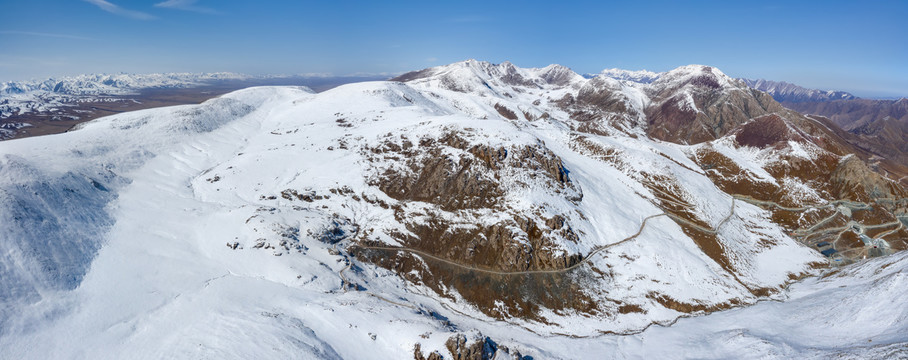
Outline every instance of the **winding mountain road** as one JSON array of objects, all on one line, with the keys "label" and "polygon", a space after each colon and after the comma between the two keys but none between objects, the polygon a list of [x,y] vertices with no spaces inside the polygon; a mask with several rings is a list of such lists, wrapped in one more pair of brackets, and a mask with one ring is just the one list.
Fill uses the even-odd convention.
[{"label": "winding mountain road", "polygon": [[595,248],[586,256],[578,262],[570,266],[561,269],[541,270],[502,271],[462,264],[448,259],[442,258],[424,251],[407,247],[377,246],[372,246],[356,244],[351,245],[348,249],[355,248],[383,251],[396,251],[414,254],[450,265],[462,268],[467,270],[497,275],[504,275],[508,276],[517,275],[546,274],[555,274],[567,272],[589,263],[596,255],[606,250],[637,238],[644,230],[649,220],[662,216],[666,216],[678,221],[682,222],[698,230],[712,234],[717,234],[719,229],[723,225],[735,214],[735,199],[732,197],[732,204],[729,214],[719,222],[715,229],[706,228],[690,221],[669,213],[663,213],[651,215],[644,218],[636,233],[633,234],[617,242]]},{"label": "winding mountain road", "polygon": [[[735,201],[740,200],[754,205],[772,207],[789,211],[805,211],[811,209],[827,208],[842,205],[851,209],[865,210],[870,208],[869,204],[847,200],[835,200],[820,206],[787,207],[771,201],[759,200],[743,195],[731,194],[732,202],[729,214],[720,221],[714,229],[708,228],[677,215],[667,212],[651,215],[644,218],[637,232],[617,242],[595,248],[577,263],[562,269],[505,271],[473,266],[460,263],[431,254],[425,251],[408,247],[382,246],[374,246],[359,244],[351,244],[347,249],[357,249],[405,252],[467,270],[489,274],[509,276],[518,275],[549,274],[565,273],[588,263],[597,255],[606,250],[637,238],[644,230],[649,220],[662,216],[666,216],[677,222],[687,225],[696,230],[713,235],[718,234],[720,228],[735,215]],[[852,221],[843,227],[820,229],[816,228],[830,221],[841,212],[837,211],[833,215],[826,218],[806,229],[797,229],[798,235],[805,238],[821,232],[841,232],[854,225]],[[660,199],[688,208],[690,207],[672,195],[669,199]],[[863,228],[875,228],[891,226],[901,223],[897,221],[890,223],[864,226],[859,225]],[[884,236],[900,229],[897,228],[883,234]],[[343,278],[345,283],[347,278]]]},{"label": "winding mountain road", "polygon": [[780,209],[790,211],[804,211],[812,209],[820,209],[830,207],[834,207],[840,205],[844,205],[852,209],[866,210],[870,208],[870,205],[862,202],[858,202],[847,200],[835,200],[819,206],[787,207],[772,201],[758,200],[749,196],[733,194],[732,196],[736,199],[760,206],[774,207]]},{"label": "winding mountain road", "polygon": [[[380,246],[373,246],[354,243],[347,248],[347,253],[351,249],[404,252],[416,255],[470,271],[502,276],[512,276],[566,273],[589,263],[593,260],[595,256],[609,249],[633,240],[641,235],[649,221],[654,218],[665,216],[699,231],[714,235],[718,234],[721,227],[729,221],[735,214],[736,201],[740,200],[758,206],[767,206],[790,211],[803,211],[834,206],[843,205],[852,209],[870,209],[869,204],[845,200],[837,200],[821,206],[786,207],[771,201],[757,200],[747,196],[732,194],[732,202],[729,213],[716,225],[715,229],[708,228],[676,215],[666,212],[650,215],[644,218],[635,233],[617,242],[595,248],[580,261],[572,265],[561,269],[541,270],[502,271],[462,264],[455,261],[443,258],[418,249],[406,247]],[[839,232],[836,242],[847,229],[857,223],[853,221],[842,227],[813,230],[829,221],[841,212],[836,213],[809,227],[807,232],[802,231],[802,237],[808,237],[819,232]],[[858,224],[862,229],[887,227],[899,224],[896,228],[878,235],[878,239],[897,231],[904,227],[900,220],[889,223],[866,226]],[[367,291],[368,295],[385,302],[396,305],[419,310],[416,306],[388,299],[380,295]],[[352,267],[352,260],[345,255],[348,264],[339,272],[345,293],[350,283],[344,273]],[[682,202],[672,195],[668,202],[690,209],[690,205]]]},{"label": "winding mountain road", "polygon": [[578,262],[571,266],[559,269],[545,270],[504,271],[495,270],[467,265],[433,255],[421,250],[405,247],[396,247],[372,246],[356,244],[351,245],[349,248],[357,248],[370,250],[389,251],[397,251],[410,253],[414,254],[450,265],[462,268],[467,270],[497,275],[516,275],[539,274],[548,274],[563,273],[574,269],[587,263],[597,254],[612,247],[617,246],[634,239],[640,235],[650,219],[666,215],[666,213],[662,213],[648,216],[644,219],[636,233],[617,242],[594,249],[585,257]]}]

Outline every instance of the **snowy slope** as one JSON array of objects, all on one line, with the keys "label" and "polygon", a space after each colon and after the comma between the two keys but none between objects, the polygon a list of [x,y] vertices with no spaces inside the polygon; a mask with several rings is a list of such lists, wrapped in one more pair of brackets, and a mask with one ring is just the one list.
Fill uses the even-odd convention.
[{"label": "snowy slope", "polygon": [[[418,342],[424,350],[446,352],[444,342],[456,333],[482,334],[524,354],[540,358],[677,356],[684,344],[698,344],[680,354],[691,357],[823,356],[833,352],[882,351],[838,332],[821,343],[811,342],[820,303],[837,303],[837,322],[863,330],[885,345],[907,341],[897,332],[906,326],[903,308],[891,309],[891,323],[848,322],[864,308],[840,299],[869,293],[898,299],[900,288],[879,283],[903,281],[904,256],[883,259],[784,290],[798,276],[818,273],[812,266],[823,258],[791,239],[766,211],[722,192],[691,158],[699,148],[646,139],[641,118],[649,100],[643,90],[604,77],[587,80],[561,67],[532,69],[470,61],[424,71],[408,81],[349,84],[318,94],[299,88],[250,88],[200,104],[125,113],[86,123],[76,132],[0,143],[0,231],[0,290],[0,358],[274,358],[408,358]],[[430,245],[453,234],[487,228],[503,229],[512,241],[504,249],[528,249],[556,260],[590,255],[575,271],[543,276],[571,284],[575,295],[593,300],[593,310],[541,307],[527,318],[509,293],[491,293],[500,300],[490,309],[468,288],[448,281],[441,290],[431,284],[444,280],[444,267],[426,256],[358,255],[356,247],[378,244],[436,251]],[[592,134],[557,104],[568,94],[580,101],[605,92],[626,112],[603,114],[615,122]],[[558,264],[517,260],[489,270],[479,254],[465,255],[453,250],[434,252],[476,279],[495,278],[480,271],[554,270]],[[469,204],[445,202],[474,190],[468,186],[453,194],[427,186],[426,173],[492,188],[491,196]],[[718,141],[713,145],[758,175],[765,156]],[[556,223],[540,242],[522,223]],[[759,303],[753,306],[679,321],[671,327],[651,326],[710,311]],[[439,239],[422,237],[422,228],[443,227]],[[394,260],[411,267],[403,273],[381,261]],[[392,188],[430,194],[420,198]],[[766,313],[785,318],[778,327]],[[893,263],[875,274],[883,260]],[[798,329],[784,339],[786,326]],[[704,246],[716,243],[718,254]]]},{"label": "snowy slope", "polygon": [[[580,339],[561,338],[541,340],[538,335],[501,326],[486,326],[482,333],[506,344],[530,344],[518,347],[523,353],[542,358],[619,358],[638,359],[655,358],[740,359],[830,359],[905,358],[908,354],[908,337],[904,336],[908,328],[908,309],[896,303],[906,295],[905,284],[908,267],[908,253],[903,252],[890,257],[871,260],[821,277],[811,278],[790,287],[784,300],[762,302],[750,307],[735,309],[700,317],[684,318],[668,326],[653,326],[638,334],[627,336],[603,336]],[[471,322],[471,326],[483,326]]]},{"label": "snowy slope", "polygon": [[35,301],[54,291],[70,290],[78,286],[96,253],[104,243],[105,235],[116,220],[110,213],[111,203],[118,198],[118,190],[132,182],[132,178],[123,176],[142,165],[168,146],[184,140],[190,135],[214,130],[223,123],[245,115],[254,108],[250,105],[227,96],[190,108],[176,108],[133,112],[105,123],[92,123],[83,127],[77,136],[66,136],[66,146],[59,146],[55,137],[46,137],[27,142],[13,142],[4,145],[0,160],[3,189],[2,215],[3,223],[3,265],[16,264],[3,267],[3,294],[5,299],[25,298]]}]

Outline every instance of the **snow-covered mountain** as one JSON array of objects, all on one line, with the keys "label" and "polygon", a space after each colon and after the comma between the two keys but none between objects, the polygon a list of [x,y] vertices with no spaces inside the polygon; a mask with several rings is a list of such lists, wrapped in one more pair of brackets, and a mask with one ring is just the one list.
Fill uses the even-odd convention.
[{"label": "snow-covered mountain", "polygon": [[623,80],[646,84],[652,83],[658,79],[662,73],[659,73],[646,70],[627,70],[615,68],[606,69],[598,74],[588,74],[587,77],[593,78],[591,77],[602,76],[612,78],[618,80]]},{"label": "snow-covered mountain", "polygon": [[60,107],[88,101],[103,101],[107,97],[118,95],[132,95],[143,89],[158,88],[181,88],[205,85],[213,82],[229,80],[246,80],[252,78],[246,74],[223,73],[174,73],[152,74],[96,74],[38,80],[0,83],[0,119],[16,115],[39,112],[47,112]]},{"label": "snow-covered mountain", "polygon": [[790,102],[794,103],[805,102],[823,102],[837,100],[844,100],[857,99],[854,95],[843,91],[810,89],[786,82],[765,80],[763,79],[742,79],[747,85],[754,88],[769,93],[777,102]]},{"label": "snow-covered mountain", "polygon": [[[869,169],[838,135],[818,121],[798,115],[711,66],[691,65],[665,73],[647,85],[599,75],[589,80],[564,67],[526,68],[471,60],[404,74],[392,81],[347,84],[318,94],[297,87],[260,87],[238,91],[203,103],[119,114],[88,122],[70,133],[0,142],[0,333],[1,358],[274,358],[396,358],[475,355],[500,358],[701,357],[876,357],[904,350],[908,310],[891,304],[904,295],[905,252],[827,271],[834,264],[905,249],[905,189]],[[843,255],[822,256],[816,242],[828,240]]]},{"label": "snow-covered mountain", "polygon": [[[810,89],[786,82],[761,79],[754,79],[740,78],[747,86],[767,93],[773,97],[776,101],[781,102],[799,103],[802,102],[826,102],[836,100],[844,100],[857,99],[854,95],[843,91],[831,90],[822,90]],[[644,84],[649,84],[658,80],[664,73],[641,70],[634,71],[614,68],[604,70],[598,74],[587,74],[586,77],[591,78],[598,76],[602,76],[610,78]]]},{"label": "snow-covered mountain", "polygon": [[222,73],[171,73],[149,74],[95,74],[40,80],[0,83],[0,94],[22,94],[40,91],[71,95],[110,95],[127,94],[138,89],[149,88],[165,88],[195,86],[212,81],[225,80],[239,80],[251,78],[250,76],[241,74],[221,72]]}]

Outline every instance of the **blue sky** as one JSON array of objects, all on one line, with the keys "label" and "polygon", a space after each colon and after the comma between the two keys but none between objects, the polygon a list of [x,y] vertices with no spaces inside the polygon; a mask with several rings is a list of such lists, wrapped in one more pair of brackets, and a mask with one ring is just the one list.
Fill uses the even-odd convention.
[{"label": "blue sky", "polygon": [[531,1],[517,2],[477,1],[372,1],[354,2],[310,1],[192,0],[44,0],[0,2],[0,81],[103,72],[201,72],[230,71],[254,74],[327,73],[338,75],[357,73],[398,73],[472,58],[494,62],[509,61],[528,68],[558,63],[583,73],[614,67],[663,71],[691,63],[714,65],[732,76],[783,80],[814,88],[847,90],[861,96],[908,96],[908,1],[630,1],[619,3],[600,1]]}]

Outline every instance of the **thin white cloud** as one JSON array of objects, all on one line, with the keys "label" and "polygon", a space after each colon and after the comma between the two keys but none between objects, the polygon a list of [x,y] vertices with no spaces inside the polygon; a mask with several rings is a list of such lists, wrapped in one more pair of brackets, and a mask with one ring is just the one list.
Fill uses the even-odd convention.
[{"label": "thin white cloud", "polygon": [[110,13],[131,18],[143,20],[149,20],[154,19],[157,17],[143,12],[126,9],[105,0],[83,0],[89,3],[97,6],[101,9]]},{"label": "thin white cloud", "polygon": [[168,0],[161,2],[154,5],[155,7],[175,9],[210,14],[215,14],[219,13],[216,10],[209,8],[195,5],[196,0]]},{"label": "thin white cloud", "polygon": [[32,36],[43,37],[60,38],[78,40],[95,40],[91,38],[73,35],[65,34],[46,33],[25,31],[0,30],[0,34],[9,35],[15,35]]}]

